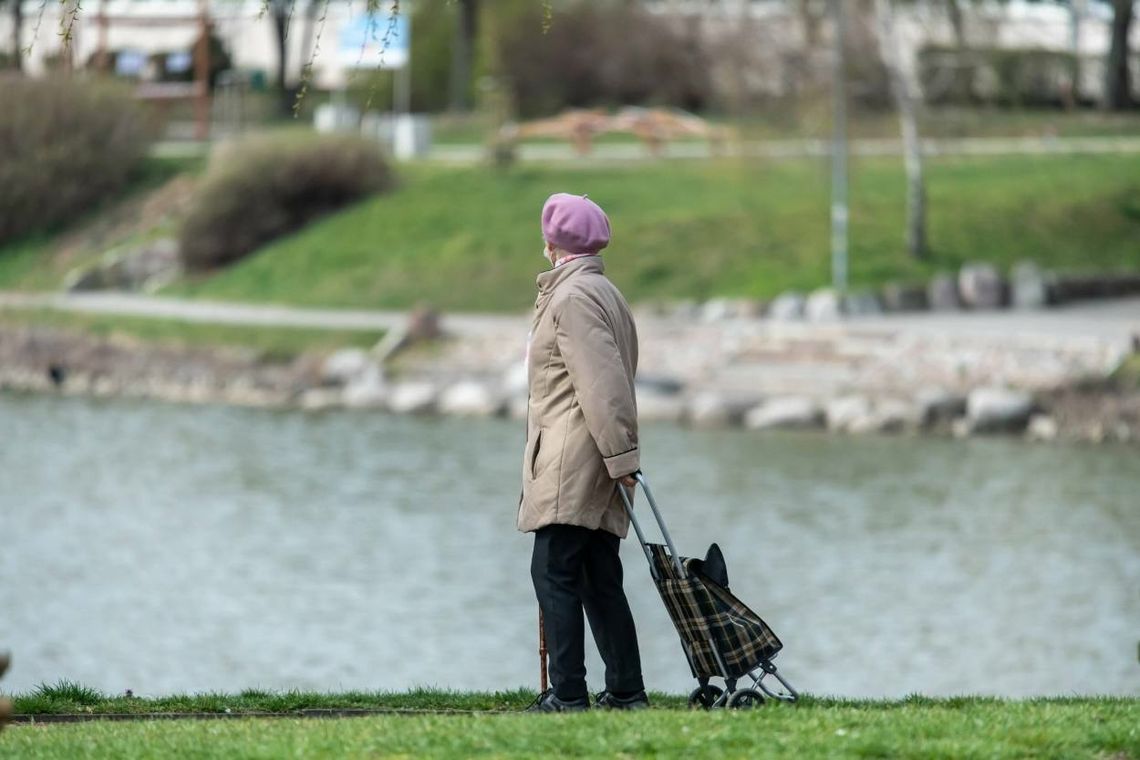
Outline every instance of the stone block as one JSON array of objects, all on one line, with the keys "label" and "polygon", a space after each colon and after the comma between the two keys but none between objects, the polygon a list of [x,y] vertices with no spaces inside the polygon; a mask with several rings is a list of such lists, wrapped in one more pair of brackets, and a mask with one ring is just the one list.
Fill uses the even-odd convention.
[{"label": "stone block", "polygon": [[804,397],[782,397],[771,399],[745,414],[744,423],[747,428],[755,430],[774,429],[799,429],[819,427],[823,424],[823,414],[819,406],[814,400]]},{"label": "stone block", "polygon": [[1024,429],[1029,418],[1034,409],[1034,399],[1029,393],[1013,389],[998,387],[983,387],[971,391],[967,399],[967,420],[972,432],[991,432],[1014,431]]},{"label": "stone block", "polygon": [[1012,268],[1010,289],[1012,306],[1019,309],[1038,309],[1049,305],[1049,283],[1046,273],[1032,261],[1021,261]]},{"label": "stone block", "polygon": [[884,310],[891,312],[898,312],[919,311],[929,309],[929,303],[927,289],[923,286],[898,283],[889,283],[881,290],[881,300]]},{"label": "stone block", "polygon": [[960,309],[962,305],[956,280],[950,275],[942,274],[934,277],[930,282],[927,289],[927,298],[930,309],[937,311],[951,311]]},{"label": "stone block", "polygon": [[979,310],[998,309],[1005,305],[1006,285],[996,267],[987,263],[975,263],[961,267],[958,278],[958,290],[963,304],[970,308]]},{"label": "stone block", "polygon": [[497,415],[504,410],[504,400],[483,383],[472,380],[464,380],[448,387],[440,396],[438,402],[438,410],[443,414],[458,416],[488,417]]},{"label": "stone block", "polygon": [[780,295],[769,304],[768,317],[776,321],[797,321],[804,319],[806,304],[806,300],[800,293],[788,292]]},{"label": "stone block", "polygon": [[811,293],[806,300],[804,312],[807,319],[812,322],[828,322],[840,320],[843,313],[843,301],[837,292],[829,288],[822,288]]}]

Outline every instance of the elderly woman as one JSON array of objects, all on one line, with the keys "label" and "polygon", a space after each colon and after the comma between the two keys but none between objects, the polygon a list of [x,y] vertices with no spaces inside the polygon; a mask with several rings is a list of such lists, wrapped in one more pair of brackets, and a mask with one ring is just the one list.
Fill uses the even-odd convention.
[{"label": "elderly woman", "polygon": [[583,612],[606,667],[606,690],[596,697],[597,707],[632,709],[647,707],[634,622],[623,589],[619,544],[630,524],[615,484],[632,487],[639,467],[638,430],[634,386],[638,347],[636,330],[627,302],[606,275],[599,252],[610,243],[610,222],[601,208],[586,197],[559,193],[548,198],[541,213],[545,255],[552,268],[537,277],[538,295],[528,349],[529,406],[518,529],[536,534],[530,571],[543,618],[552,687],[529,709],[541,712],[585,710],[590,706],[585,677]]}]

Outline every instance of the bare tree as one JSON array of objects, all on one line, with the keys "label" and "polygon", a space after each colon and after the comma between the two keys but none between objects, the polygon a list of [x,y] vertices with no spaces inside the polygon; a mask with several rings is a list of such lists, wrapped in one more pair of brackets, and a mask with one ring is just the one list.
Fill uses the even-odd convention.
[{"label": "bare tree", "polygon": [[471,108],[470,87],[477,34],[477,26],[479,7],[478,0],[458,0],[456,9],[455,32],[453,38],[449,98],[451,111],[468,112]]},{"label": "bare tree", "polygon": [[825,9],[814,0],[795,0],[796,10],[799,17],[804,37],[805,44],[810,48],[817,46],[820,40],[820,29]]},{"label": "bare tree", "polygon": [[1133,105],[1128,64],[1129,52],[1128,38],[1133,18],[1133,0],[1113,0],[1114,13],[1111,32],[1111,47],[1107,58],[1104,106],[1108,110],[1125,110]]},{"label": "bare tree", "polygon": [[279,104],[280,111],[283,116],[291,116],[293,111],[294,93],[287,87],[288,57],[288,37],[291,24],[293,10],[296,0],[264,0],[271,18],[273,39],[278,52],[278,56],[275,82],[280,99]]},{"label": "bare tree", "polygon": [[953,71],[953,94],[956,100],[963,102],[969,98],[970,85],[967,67],[968,45],[962,4],[964,0],[945,0],[946,8],[954,37],[956,61]]},{"label": "bare tree", "polygon": [[909,255],[922,260],[927,254],[925,187],[920,139],[917,126],[916,105],[916,88],[911,78],[903,68],[901,50],[891,0],[875,0],[875,9],[879,41],[883,60],[888,70],[892,92],[899,115],[903,144],[905,169],[907,180],[907,207],[906,244]]},{"label": "bare tree", "polygon": [[22,71],[22,58],[23,0],[9,0],[11,19],[11,66],[17,71]]}]

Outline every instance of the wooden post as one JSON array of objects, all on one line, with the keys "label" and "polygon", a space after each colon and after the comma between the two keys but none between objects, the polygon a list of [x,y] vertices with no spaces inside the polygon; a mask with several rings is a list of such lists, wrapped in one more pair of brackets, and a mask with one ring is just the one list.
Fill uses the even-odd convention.
[{"label": "wooden post", "polygon": [[194,56],[195,70],[195,138],[199,140],[207,140],[209,135],[210,105],[210,71],[209,48],[210,26],[208,11],[207,0],[199,0],[199,17],[198,21],[199,37]]},{"label": "wooden post", "polygon": [[108,39],[108,20],[106,14],[106,0],[101,0],[98,13],[96,17],[97,31],[97,42],[96,67],[99,72],[105,74],[109,72]]}]

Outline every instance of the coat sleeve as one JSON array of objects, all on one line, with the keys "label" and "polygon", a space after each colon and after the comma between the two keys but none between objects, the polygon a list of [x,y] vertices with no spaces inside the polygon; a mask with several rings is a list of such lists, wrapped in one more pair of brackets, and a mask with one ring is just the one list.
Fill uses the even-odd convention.
[{"label": "coat sleeve", "polygon": [[583,413],[586,425],[600,452],[610,476],[615,479],[636,472],[640,468],[636,403],[633,386],[612,330],[600,307],[585,297],[569,296],[555,314],[556,340]]}]

